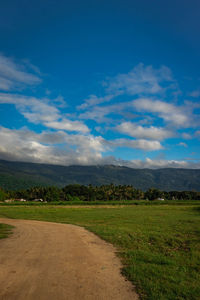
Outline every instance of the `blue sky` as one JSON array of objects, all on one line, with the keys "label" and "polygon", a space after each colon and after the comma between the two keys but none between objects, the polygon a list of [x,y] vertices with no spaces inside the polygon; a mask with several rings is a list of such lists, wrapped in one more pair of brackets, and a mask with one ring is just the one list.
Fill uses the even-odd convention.
[{"label": "blue sky", "polygon": [[84,165],[111,164],[140,168],[180,167],[185,168],[200,168],[199,154],[200,126],[200,56],[200,2],[195,0],[153,1],[146,0],[68,1],[13,1],[8,0],[0,2],[0,159],[67,165],[78,164]]}]

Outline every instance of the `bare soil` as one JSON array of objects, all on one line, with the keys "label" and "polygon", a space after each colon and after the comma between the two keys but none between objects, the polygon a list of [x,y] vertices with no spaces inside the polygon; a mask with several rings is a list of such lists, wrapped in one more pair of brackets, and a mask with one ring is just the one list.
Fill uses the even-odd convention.
[{"label": "bare soil", "polygon": [[0,300],[47,300],[61,300],[65,299],[74,300],[126,300],[139,299],[132,284],[123,277],[120,272],[122,266],[115,254],[116,250],[113,246],[105,242],[92,233],[81,227],[72,225],[28,220],[13,220],[0,218],[0,223],[15,225],[14,234],[8,238],[0,240]]}]

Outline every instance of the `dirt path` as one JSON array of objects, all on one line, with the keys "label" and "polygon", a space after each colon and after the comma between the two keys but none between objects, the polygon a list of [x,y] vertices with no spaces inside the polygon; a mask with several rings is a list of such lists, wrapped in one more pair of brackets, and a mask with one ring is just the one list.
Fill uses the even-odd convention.
[{"label": "dirt path", "polygon": [[120,271],[121,265],[118,258],[114,254],[115,251],[112,245],[106,243],[93,234],[78,226],[54,223],[25,220],[20,220],[0,219],[0,223],[15,225],[14,234],[8,238],[0,240],[0,300],[13,300],[17,299],[24,300],[55,300],[59,299],[80,300],[124,300],[139,299],[133,289],[132,285],[121,276]]}]

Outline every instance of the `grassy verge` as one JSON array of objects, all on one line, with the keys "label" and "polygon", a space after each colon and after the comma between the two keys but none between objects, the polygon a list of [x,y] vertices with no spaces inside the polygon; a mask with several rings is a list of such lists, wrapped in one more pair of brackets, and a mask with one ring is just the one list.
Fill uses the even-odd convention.
[{"label": "grassy verge", "polygon": [[200,289],[200,207],[193,205],[177,205],[139,205],[120,207],[92,207],[26,206],[4,206],[0,207],[0,216],[3,217],[40,220],[75,224],[83,226],[99,235],[99,236],[115,245],[124,265],[123,272],[136,286],[138,292],[143,299],[150,299],[161,300],[167,299],[171,300],[176,299],[199,299]]},{"label": "grassy verge", "polygon": [[8,237],[8,235],[12,233],[12,228],[14,227],[6,224],[4,224],[0,223],[0,239]]},{"label": "grassy verge", "polygon": [[122,205],[170,205],[200,205],[200,200],[170,200],[160,201],[156,200],[152,201],[144,200],[116,200],[104,201],[100,200],[102,201],[61,201],[41,202],[28,201],[24,202],[17,201],[11,202],[0,202],[0,206],[14,206],[12,205],[19,206],[50,206],[54,205],[73,206],[91,206],[114,205],[112,206],[117,205],[117,206]]}]

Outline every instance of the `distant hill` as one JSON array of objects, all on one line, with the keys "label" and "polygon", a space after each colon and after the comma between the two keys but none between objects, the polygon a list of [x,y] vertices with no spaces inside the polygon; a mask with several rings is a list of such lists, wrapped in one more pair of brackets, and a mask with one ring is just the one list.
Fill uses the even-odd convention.
[{"label": "distant hill", "polygon": [[110,184],[108,183],[119,184],[127,184],[143,190],[146,190],[151,187],[155,187],[165,191],[175,190],[179,191],[184,190],[193,190],[200,191],[200,169],[196,170],[192,169],[175,169],[170,168],[151,170],[153,169],[136,169],[111,165],[99,166],[63,166],[31,163],[6,161],[0,160],[0,187],[11,190],[28,188],[34,186],[45,186],[50,185],[63,186],[76,183],[86,185],[90,184],[95,185]]}]

